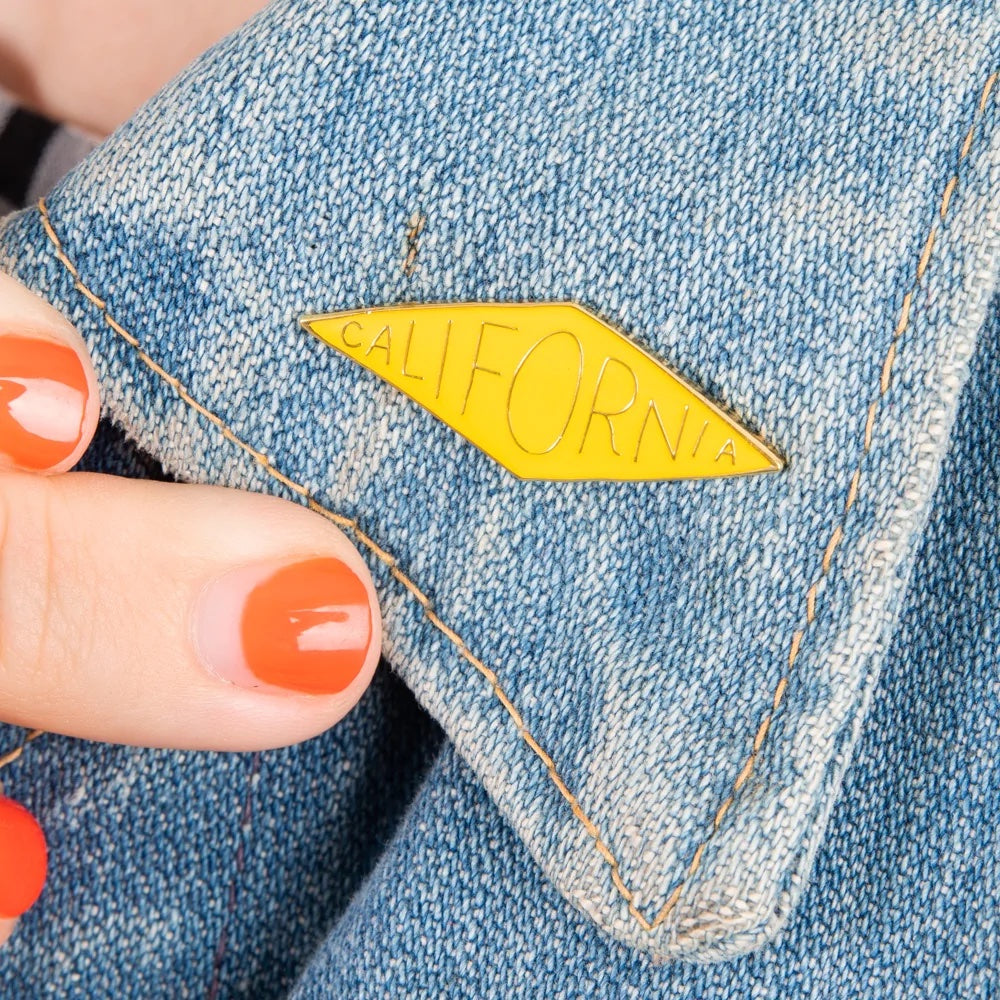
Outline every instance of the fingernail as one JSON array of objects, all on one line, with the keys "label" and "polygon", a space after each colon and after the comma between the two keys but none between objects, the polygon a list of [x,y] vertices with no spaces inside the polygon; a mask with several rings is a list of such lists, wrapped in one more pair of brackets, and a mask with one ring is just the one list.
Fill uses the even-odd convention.
[{"label": "fingernail", "polygon": [[44,834],[36,820],[28,810],[13,800],[0,795],[0,918],[16,918],[32,906],[42,891],[46,877],[47,865],[47,849]]},{"label": "fingernail", "polygon": [[345,690],[358,675],[366,659],[372,637],[372,618],[368,591],[360,577],[341,559],[323,557],[281,566],[249,566],[229,573],[210,584],[201,595],[195,613],[195,645],[206,668],[215,675],[243,687],[260,688],[272,687],[315,694],[333,694]]},{"label": "fingernail", "polygon": [[55,467],[69,457],[77,447],[81,439],[89,392],[85,370],[75,350],[63,344],[21,335],[0,335],[0,449],[14,466],[25,470],[40,471]]}]

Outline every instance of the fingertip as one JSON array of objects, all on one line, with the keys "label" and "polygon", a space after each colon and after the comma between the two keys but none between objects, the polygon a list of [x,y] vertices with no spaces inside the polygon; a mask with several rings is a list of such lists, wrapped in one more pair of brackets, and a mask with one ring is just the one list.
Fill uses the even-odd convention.
[{"label": "fingertip", "polygon": [[0,794],[0,919],[13,920],[26,911],[37,901],[46,881],[48,853],[44,832],[35,817],[21,804]]},{"label": "fingertip", "polygon": [[[9,528],[3,538],[3,564],[13,569],[0,577],[0,601],[6,619],[19,625],[0,634],[0,697],[8,722],[105,742],[211,750],[256,750],[289,745],[320,734],[348,714],[367,690],[381,656],[382,620],[371,568],[351,540],[337,526],[304,507],[276,497],[202,485],[151,482],[77,472],[52,478],[10,473],[2,484]],[[43,670],[37,669],[41,649],[47,651]],[[40,614],[42,606],[59,612]]]},{"label": "fingertip", "polygon": [[11,277],[0,273],[0,469],[49,474],[65,472],[78,462],[93,436],[98,421],[100,404],[96,375],[83,339],[72,325],[58,311]]},{"label": "fingertip", "polygon": [[382,658],[382,622],[380,605],[368,566],[341,532],[322,530],[336,544],[323,546],[327,552],[254,562],[227,571],[203,585],[192,609],[191,638],[198,663],[224,694],[230,712],[254,722],[224,736],[226,748],[249,749],[285,745],[317,735],[342,720],[364,695]]}]

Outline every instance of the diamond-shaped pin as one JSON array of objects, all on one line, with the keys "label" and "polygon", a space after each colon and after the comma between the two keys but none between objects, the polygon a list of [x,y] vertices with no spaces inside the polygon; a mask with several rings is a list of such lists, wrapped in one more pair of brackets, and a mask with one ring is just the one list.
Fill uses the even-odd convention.
[{"label": "diamond-shaped pin", "polygon": [[322,340],[406,394],[520,478],[554,480],[657,480],[720,477],[781,470],[784,464],[777,454],[689,383],[621,333],[576,303],[468,303],[396,305],[302,317],[301,324]]}]

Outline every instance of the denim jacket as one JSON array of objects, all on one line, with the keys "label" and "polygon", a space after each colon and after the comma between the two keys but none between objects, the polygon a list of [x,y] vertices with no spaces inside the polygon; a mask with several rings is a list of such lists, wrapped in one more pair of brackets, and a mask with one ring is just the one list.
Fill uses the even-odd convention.
[{"label": "denim jacket", "polygon": [[[18,762],[17,788],[45,825],[53,848],[51,885],[0,962],[7,995],[161,996],[990,996],[998,987],[997,705],[998,249],[1000,10],[991,3],[652,3],[537,0],[509,4],[281,0],[193,65],[73,171],[47,200],[7,220],[0,232],[0,264],[63,310],[86,336],[101,378],[106,416],[175,477],[275,493],[306,504],[347,530],[369,562],[381,597],[387,663],[441,729],[446,742],[388,678],[338,731],[297,748],[242,757],[104,747],[44,736]],[[388,381],[377,353],[366,367],[303,330],[302,316],[415,303],[574,303],[666,365],[780,459],[767,474],[700,478],[522,477]],[[606,411],[593,432],[617,455],[640,447]],[[117,471],[126,459],[112,439],[95,449],[92,466]]]}]

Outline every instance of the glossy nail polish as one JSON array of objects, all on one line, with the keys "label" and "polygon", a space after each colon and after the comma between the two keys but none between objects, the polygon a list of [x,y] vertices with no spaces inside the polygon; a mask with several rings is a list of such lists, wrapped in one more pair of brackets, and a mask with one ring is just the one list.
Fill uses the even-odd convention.
[{"label": "glossy nail polish", "polygon": [[0,918],[18,917],[32,906],[42,891],[47,873],[47,849],[44,835],[38,823],[28,810],[12,799],[0,796]]},{"label": "glossy nail polish", "polygon": [[78,355],[72,348],[51,341],[19,335],[2,335],[0,339],[0,450],[12,465],[23,470],[40,471],[56,467],[73,453],[81,439],[89,392],[86,373]]},{"label": "glossy nail polish", "polygon": [[346,689],[362,670],[372,639],[372,616],[368,591],[360,577],[341,559],[321,557],[282,566],[252,566],[233,571],[208,586],[200,598],[195,618],[195,642],[202,661],[213,674],[244,687],[275,688],[317,694],[334,694]]}]

